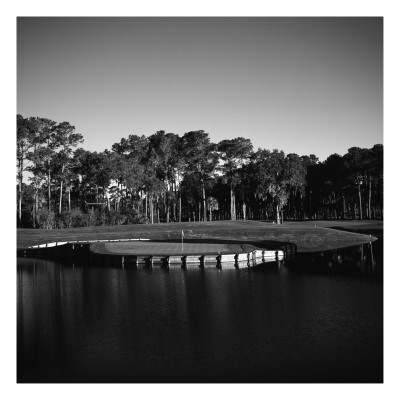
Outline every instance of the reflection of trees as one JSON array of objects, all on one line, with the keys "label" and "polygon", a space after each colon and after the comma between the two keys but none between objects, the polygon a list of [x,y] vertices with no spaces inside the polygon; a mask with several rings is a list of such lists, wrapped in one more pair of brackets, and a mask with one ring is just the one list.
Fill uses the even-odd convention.
[{"label": "reflection of trees", "polygon": [[381,240],[359,245],[320,252],[306,253],[298,253],[295,259],[288,265],[292,265],[296,268],[302,268],[316,272],[349,273],[381,273],[383,268],[383,248]]},{"label": "reflection of trees", "polygon": [[376,262],[374,260],[373,253],[373,249],[372,242],[369,243],[370,251],[371,259],[372,269],[375,270],[376,266]]}]

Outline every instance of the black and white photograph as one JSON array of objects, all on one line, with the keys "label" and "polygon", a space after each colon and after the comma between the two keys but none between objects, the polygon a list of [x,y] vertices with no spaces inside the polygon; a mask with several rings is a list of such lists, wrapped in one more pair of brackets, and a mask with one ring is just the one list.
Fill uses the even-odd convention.
[{"label": "black and white photograph", "polygon": [[16,40],[16,173],[15,177],[16,287],[15,314],[16,330],[16,383],[24,388],[25,384],[384,384],[384,142],[384,19],[383,15],[296,16],[229,16],[223,16],[98,16],[16,15]]}]

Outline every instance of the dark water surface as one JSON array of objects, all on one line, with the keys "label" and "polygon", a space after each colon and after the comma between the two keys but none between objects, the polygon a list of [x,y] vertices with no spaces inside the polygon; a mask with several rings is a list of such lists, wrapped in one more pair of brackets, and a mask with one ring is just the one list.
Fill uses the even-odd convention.
[{"label": "dark water surface", "polygon": [[383,317],[382,240],[369,244],[321,253],[298,254],[296,260],[289,263],[268,263],[251,270],[183,269],[101,267],[22,258],[18,258],[17,275],[17,376],[18,382],[125,382],[129,383],[170,382],[266,383],[271,382],[383,382]]}]

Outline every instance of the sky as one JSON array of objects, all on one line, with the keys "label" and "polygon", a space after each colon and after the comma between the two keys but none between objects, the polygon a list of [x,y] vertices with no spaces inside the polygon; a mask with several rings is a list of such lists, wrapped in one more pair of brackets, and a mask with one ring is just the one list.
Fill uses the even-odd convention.
[{"label": "sky", "polygon": [[149,136],[159,130],[178,134],[201,129],[208,132],[213,143],[241,136],[252,140],[254,148],[277,149],[301,155],[315,154],[322,161],[332,153],[344,154],[353,146],[369,148],[378,143],[383,143],[383,19],[374,17],[346,18],[330,17],[252,17],[248,18],[194,17],[120,17],[19,17],[17,21],[17,112],[25,117],[36,116],[49,118],[57,122],[68,121],[84,136],[83,148],[93,151],[103,151],[130,134]]}]

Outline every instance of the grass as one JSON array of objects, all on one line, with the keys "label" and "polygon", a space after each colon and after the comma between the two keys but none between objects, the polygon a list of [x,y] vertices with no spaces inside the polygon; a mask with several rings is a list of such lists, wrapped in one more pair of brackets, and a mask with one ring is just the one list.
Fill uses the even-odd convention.
[{"label": "grass", "polygon": [[210,243],[198,241],[193,242],[186,240],[183,245],[180,241],[165,241],[161,242],[155,241],[117,242],[104,242],[92,244],[91,249],[93,252],[101,254],[140,255],[144,255],[163,256],[168,255],[172,256],[193,255],[206,255],[229,254],[247,253],[256,249],[256,247],[249,244],[231,243]]},{"label": "grass", "polygon": [[192,239],[227,240],[250,242],[261,241],[265,243],[292,242],[296,244],[299,252],[320,251],[368,242],[376,239],[370,233],[380,236],[383,232],[383,221],[320,221],[286,222],[282,225],[277,225],[269,221],[214,221],[212,222],[192,222],[145,225],[133,225],[75,228],[58,230],[30,229],[17,229],[17,249],[23,249],[33,245],[51,242],[66,241],[112,239],[145,238],[163,240],[180,239],[183,230],[186,239]]}]

